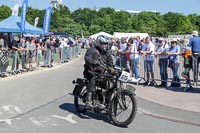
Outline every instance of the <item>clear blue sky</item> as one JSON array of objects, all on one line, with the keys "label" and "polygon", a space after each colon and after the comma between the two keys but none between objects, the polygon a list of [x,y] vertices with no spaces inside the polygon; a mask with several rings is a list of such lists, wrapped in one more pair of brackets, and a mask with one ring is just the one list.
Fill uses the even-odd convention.
[{"label": "clear blue sky", "polygon": [[[73,11],[79,8],[86,8],[84,7],[92,8],[96,7],[97,8],[106,7],[110,7],[115,9],[126,10],[137,10],[141,11],[146,10],[154,10],[162,13],[163,14],[164,14],[170,11],[173,12],[183,13],[185,15],[192,14],[190,13],[195,13],[200,15],[200,0],[63,0],[63,4],[69,7],[70,11]],[[32,6],[33,8],[42,9],[46,9],[49,5],[49,1],[51,0],[29,0],[29,6]],[[9,6],[11,7],[19,0],[0,0],[0,5],[4,4]],[[24,0],[20,0],[22,1]]]}]

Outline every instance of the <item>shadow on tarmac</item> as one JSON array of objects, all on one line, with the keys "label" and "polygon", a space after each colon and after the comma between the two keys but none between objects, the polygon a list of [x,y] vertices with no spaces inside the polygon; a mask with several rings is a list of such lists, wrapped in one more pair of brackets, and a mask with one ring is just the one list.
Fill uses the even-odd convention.
[{"label": "shadow on tarmac", "polygon": [[80,118],[85,119],[93,119],[100,120],[113,125],[113,124],[109,118],[108,117],[108,116],[95,113],[88,111],[87,111],[84,113],[78,113],[75,109],[74,104],[70,103],[64,103],[58,107],[60,107],[60,109],[61,109],[69,112],[74,114]]}]

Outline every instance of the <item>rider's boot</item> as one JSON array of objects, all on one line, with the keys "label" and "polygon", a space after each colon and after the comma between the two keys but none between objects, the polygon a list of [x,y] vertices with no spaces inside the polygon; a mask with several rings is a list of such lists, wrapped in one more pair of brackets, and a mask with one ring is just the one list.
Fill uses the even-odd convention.
[{"label": "rider's boot", "polygon": [[88,92],[87,95],[86,108],[87,109],[92,109],[93,108],[92,99],[92,92]]}]

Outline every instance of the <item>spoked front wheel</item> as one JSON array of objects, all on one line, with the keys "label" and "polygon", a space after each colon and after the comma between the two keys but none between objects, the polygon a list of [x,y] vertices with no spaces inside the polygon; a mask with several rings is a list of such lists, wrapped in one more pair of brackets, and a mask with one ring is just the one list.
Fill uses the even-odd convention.
[{"label": "spoked front wheel", "polygon": [[134,120],[137,110],[137,103],[134,95],[130,94],[126,92],[121,92],[120,94],[112,99],[110,111],[111,118],[114,124],[121,127],[124,127],[128,125]]}]

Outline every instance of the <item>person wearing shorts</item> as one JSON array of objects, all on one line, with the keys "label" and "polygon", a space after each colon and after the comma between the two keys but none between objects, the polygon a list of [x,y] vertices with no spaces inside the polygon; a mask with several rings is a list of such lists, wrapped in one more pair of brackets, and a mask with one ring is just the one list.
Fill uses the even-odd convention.
[{"label": "person wearing shorts", "polygon": [[[155,46],[151,41],[150,37],[148,37],[150,36],[146,37],[146,42],[143,47],[143,48],[140,52],[143,56],[144,54],[144,60],[145,68],[143,69],[147,70],[147,79],[145,83],[145,85],[154,85],[155,81],[154,80],[154,74],[153,70],[154,58]],[[151,82],[150,79],[150,74],[151,76]]]},{"label": "person wearing shorts", "polygon": [[184,91],[186,91],[192,89],[192,86],[190,80],[190,71],[192,68],[192,60],[191,53],[192,55],[191,48],[189,47],[185,49],[184,56],[184,68],[185,68],[183,72],[182,71],[181,76],[185,78],[186,79],[186,83],[188,87],[186,87]]}]

